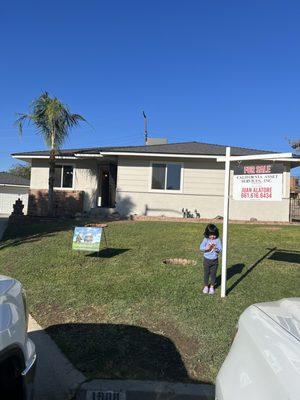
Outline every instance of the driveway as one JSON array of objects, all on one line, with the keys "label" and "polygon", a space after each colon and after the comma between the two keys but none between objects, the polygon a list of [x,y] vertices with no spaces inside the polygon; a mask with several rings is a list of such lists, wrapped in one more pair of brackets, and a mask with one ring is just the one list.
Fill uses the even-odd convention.
[{"label": "driveway", "polygon": [[0,240],[1,240],[7,225],[9,215],[5,214],[0,214]]}]

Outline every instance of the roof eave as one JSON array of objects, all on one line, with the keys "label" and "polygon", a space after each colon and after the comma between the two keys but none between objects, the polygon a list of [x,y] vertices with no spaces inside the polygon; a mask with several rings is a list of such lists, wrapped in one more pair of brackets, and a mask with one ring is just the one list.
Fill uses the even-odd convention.
[{"label": "roof eave", "polygon": [[107,156],[126,156],[147,157],[152,157],[173,158],[200,158],[211,159],[215,159],[219,156],[217,155],[209,155],[193,154],[171,153],[163,153],[141,152],[119,152],[109,151],[105,151],[100,153],[102,154],[100,155]]},{"label": "roof eave", "polygon": [[[16,159],[23,160],[25,161],[29,159],[49,159],[50,156],[48,155],[37,155],[19,154],[12,154],[11,156]],[[73,156],[57,156],[54,158],[59,159],[77,159],[77,157]]]}]

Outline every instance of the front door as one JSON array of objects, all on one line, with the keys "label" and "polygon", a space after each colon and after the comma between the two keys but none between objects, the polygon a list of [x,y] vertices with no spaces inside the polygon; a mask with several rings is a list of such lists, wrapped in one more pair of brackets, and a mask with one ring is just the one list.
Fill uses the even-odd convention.
[{"label": "front door", "polygon": [[109,207],[110,205],[110,189],[109,174],[109,170],[103,169],[105,170],[101,170],[101,207]]}]

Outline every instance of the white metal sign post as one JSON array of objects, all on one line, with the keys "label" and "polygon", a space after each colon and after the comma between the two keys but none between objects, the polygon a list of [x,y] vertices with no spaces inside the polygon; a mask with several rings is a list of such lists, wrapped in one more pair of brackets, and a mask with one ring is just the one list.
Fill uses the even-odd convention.
[{"label": "white metal sign post", "polygon": [[231,148],[226,146],[225,167],[225,172],[224,191],[223,226],[223,249],[222,260],[221,283],[221,297],[226,297],[226,291],[227,269],[227,257],[228,235],[228,230],[229,210],[229,206],[230,184],[230,158]]},{"label": "white metal sign post", "polygon": [[253,155],[245,156],[231,156],[231,148],[226,146],[226,156],[217,157],[217,162],[225,162],[225,169],[224,192],[224,198],[223,221],[223,245],[222,260],[221,283],[221,296],[223,299],[226,295],[227,262],[228,242],[228,232],[229,210],[230,186],[230,161],[257,160],[271,160],[275,161],[279,159],[286,161],[293,161],[293,153],[270,153]]}]

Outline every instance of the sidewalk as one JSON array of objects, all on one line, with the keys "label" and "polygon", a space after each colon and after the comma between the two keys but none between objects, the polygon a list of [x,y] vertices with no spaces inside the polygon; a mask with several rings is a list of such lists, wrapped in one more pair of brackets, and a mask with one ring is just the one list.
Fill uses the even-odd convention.
[{"label": "sidewalk", "polygon": [[34,386],[35,388],[35,400],[64,400],[71,399],[75,394],[76,390],[82,382],[86,380],[85,376],[77,370],[74,367],[63,354],[50,337],[37,323],[30,315],[29,322],[29,336],[36,346],[37,358],[37,366]]}]

